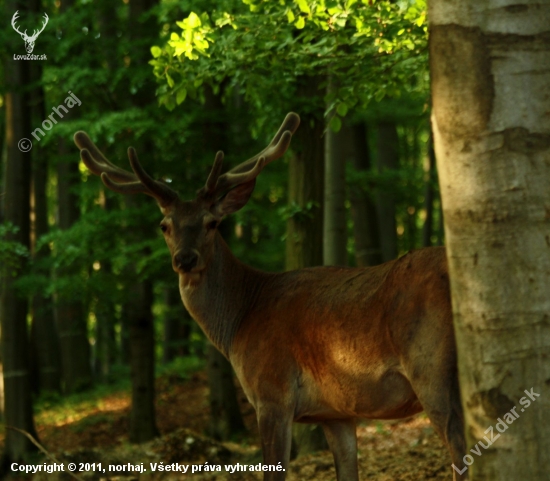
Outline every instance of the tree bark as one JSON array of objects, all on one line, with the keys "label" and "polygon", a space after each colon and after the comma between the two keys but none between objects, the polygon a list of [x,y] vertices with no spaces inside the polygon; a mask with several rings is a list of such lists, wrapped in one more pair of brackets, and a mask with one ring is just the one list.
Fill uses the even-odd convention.
[{"label": "tree bark", "polygon": [[[89,388],[92,383],[92,378],[90,348],[88,337],[86,315],[83,303],[77,292],[60,292],[57,296],[55,309],[56,321],[58,327],[64,391],[68,393],[76,392]],[[62,230],[69,229],[78,219],[80,215],[79,206],[79,198],[75,191],[77,186],[80,182],[80,174],[78,168],[78,163],[74,162],[74,157],[65,139],[59,139],[59,154],[57,168],[58,227]],[[55,274],[59,277],[72,276],[79,276],[78,266],[64,266]],[[66,117],[70,116],[73,111],[69,111]]]},{"label": "tree bark", "polygon": [[[58,293],[56,297],[55,316],[59,334],[61,364],[64,391],[68,393],[79,391],[89,388],[92,383],[92,375],[90,349],[87,330],[87,323],[85,309],[78,293]],[[79,198],[76,193],[80,180],[80,176],[78,162],[75,162],[72,144],[68,145],[66,138],[60,138],[58,143],[57,176],[57,224],[60,230],[69,229],[80,217]],[[71,276],[78,276],[78,268],[71,266],[66,266],[59,269],[56,275],[60,277]],[[74,5],[73,0],[62,0],[61,11],[65,12]],[[71,120],[78,116],[77,111],[73,109],[64,115],[64,120]]]},{"label": "tree bark", "polygon": [[[348,127],[344,124],[339,132],[334,132],[330,126],[326,127],[324,139],[324,219],[323,224],[324,228],[323,241],[323,265],[336,265],[343,266],[347,265],[347,223],[345,202],[346,198],[345,181],[345,170],[346,148],[349,143]],[[331,81],[329,80],[329,89],[331,89]]]},{"label": "tree bark", "polygon": [[[31,131],[31,111],[26,93],[22,91],[22,86],[28,85],[30,77],[29,63],[7,59],[4,71],[6,86],[5,97],[7,158],[4,183],[5,189],[3,204],[3,221],[14,225],[18,230],[9,234],[6,239],[17,242],[29,249],[30,245],[30,214],[31,152],[22,152],[18,147],[20,140],[29,136]],[[29,362],[29,341],[27,329],[28,301],[17,293],[14,284],[15,278],[13,270],[2,266],[1,275],[0,317],[5,405],[5,424],[25,431],[36,437],[32,409]],[[29,453],[37,449],[23,434],[7,428],[1,468],[5,468],[12,462],[22,462]],[[18,255],[19,267],[15,273],[17,277],[26,266],[26,258]],[[17,3],[7,1],[6,11],[9,16],[19,7]]]},{"label": "tree bark", "polygon": [[462,403],[464,407],[468,450],[484,439],[491,427],[502,430],[499,438],[478,456],[472,455],[471,480],[512,479],[547,480],[550,469],[550,366],[547,359],[550,354],[550,254],[550,77],[549,4],[531,1],[506,5],[496,0],[477,1],[431,0],[430,5],[430,45],[434,140],[445,219],[445,227],[458,355]]},{"label": "tree bark", "polygon": [[[291,270],[314,266],[322,265],[323,261],[324,152],[323,132],[324,128],[323,115],[323,104],[301,114],[300,127],[294,136],[293,143],[294,154],[289,160],[289,207],[296,213],[287,220],[286,255],[286,269]],[[292,455],[303,454],[327,448],[327,444],[322,429],[318,426],[295,424],[293,428],[293,441]],[[298,90],[298,97],[308,98],[317,91],[319,79],[310,77],[300,79],[301,84]]]},{"label": "tree bark", "polygon": [[[33,376],[33,388],[35,392],[46,391],[61,392],[61,369],[59,353],[59,338],[54,316],[53,298],[40,293],[33,296],[31,303],[31,360]],[[40,264],[41,260],[48,258],[50,254],[49,246],[45,245],[40,249],[36,249],[36,242],[49,231],[47,190],[48,180],[48,153],[38,144],[32,149],[32,179],[31,200],[32,218],[31,249],[35,264]],[[45,110],[44,91],[41,84],[42,66],[39,62],[32,62],[30,66],[31,82],[39,84],[32,90],[31,97],[32,121],[34,125],[38,125],[46,117]],[[34,13],[40,9],[39,2],[35,0],[32,6]],[[40,273],[48,278],[52,275],[49,269]]]},{"label": "tree bark", "polygon": [[[355,246],[355,258],[358,266],[371,266],[383,263],[380,242],[380,238],[376,205],[373,199],[373,187],[366,185],[359,187],[353,187],[350,194],[351,212],[353,223]],[[360,123],[353,126],[352,137],[353,150],[352,161],[354,169],[359,172],[367,172],[371,170],[371,160],[365,123]]]},{"label": "tree bark", "polygon": [[190,351],[189,346],[192,320],[186,310],[182,303],[179,291],[176,285],[168,287],[165,287],[163,291],[164,295],[164,303],[166,307],[166,312],[164,320],[164,334],[163,357],[163,363],[169,363],[179,356],[186,356],[190,355]]},{"label": "tree bark", "polygon": [[210,393],[209,398],[211,414],[210,419],[210,436],[218,440],[227,440],[245,432],[246,430],[237,399],[237,394],[233,378],[233,371],[231,365],[225,357],[213,346],[209,343],[207,351],[207,370]]},{"label": "tree bark", "polygon": [[159,435],[155,419],[155,371],[154,332],[152,308],[153,300],[153,290],[152,281],[146,280],[133,284],[130,288],[129,295],[131,300],[127,313],[128,317],[130,340],[129,339],[132,389],[132,402],[130,416],[130,425],[129,438],[131,443],[144,443]]},{"label": "tree bark", "polygon": [[[395,195],[390,191],[386,191],[377,193],[377,203],[380,234],[380,242],[383,260],[385,262],[396,258],[398,253],[397,246],[396,212],[395,199]],[[394,122],[382,121],[377,124],[377,161],[379,172],[398,169],[398,149],[399,141],[396,126]]]},{"label": "tree bark", "polygon": [[[320,265],[323,263],[323,230],[324,178],[323,109],[318,107],[315,111],[301,115],[301,125],[294,136],[293,143],[294,154],[289,160],[289,184],[288,188],[289,204],[292,209],[296,208],[297,212],[288,219],[287,224],[286,251],[286,269],[291,270]],[[301,92],[306,95],[317,89],[317,79],[302,79]]]}]

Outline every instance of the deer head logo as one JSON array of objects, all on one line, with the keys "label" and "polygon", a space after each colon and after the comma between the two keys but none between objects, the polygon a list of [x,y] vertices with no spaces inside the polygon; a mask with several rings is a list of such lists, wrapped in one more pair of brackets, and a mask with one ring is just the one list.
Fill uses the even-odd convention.
[{"label": "deer head logo", "polygon": [[40,33],[42,32],[47,24],[49,19],[47,14],[44,14],[44,22],[40,30],[34,30],[33,36],[28,36],[26,32],[22,32],[17,28],[16,23],[18,16],[18,10],[13,16],[11,23],[13,28],[16,32],[20,34],[25,43],[25,47],[28,54],[32,53],[35,45],[35,42]]}]

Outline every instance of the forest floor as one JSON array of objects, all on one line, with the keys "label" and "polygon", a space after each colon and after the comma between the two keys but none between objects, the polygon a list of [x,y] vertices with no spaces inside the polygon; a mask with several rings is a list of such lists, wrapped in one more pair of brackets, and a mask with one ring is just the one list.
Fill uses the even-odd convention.
[{"label": "forest floor", "polygon": [[[117,391],[98,396],[82,397],[80,402],[68,404],[56,403],[42,405],[36,415],[36,428],[41,443],[51,455],[67,469],[68,463],[101,463],[106,473],[96,471],[74,473],[83,481],[166,481],[179,479],[245,481],[263,479],[260,472],[226,472],[225,465],[257,465],[261,460],[254,410],[240,390],[239,397],[249,436],[237,442],[219,443],[206,437],[209,412],[206,373],[199,371],[184,377],[174,374],[160,376],[157,381],[157,423],[161,436],[151,442],[136,446],[128,443],[129,390]],[[398,421],[367,421],[358,426],[359,466],[361,480],[378,481],[391,481],[452,480],[450,456],[423,413],[409,419]],[[331,453],[327,452],[299,457],[292,461],[287,481],[317,480],[327,481],[336,479]],[[31,479],[35,481],[67,481],[76,479],[66,473],[15,476],[11,479]],[[187,474],[179,473],[152,471],[150,463],[190,465]],[[146,468],[145,473],[125,472],[109,472],[109,465],[129,468],[128,463]],[[192,467],[205,464],[221,466],[222,472],[214,471],[191,473]],[[52,463],[51,459],[37,459],[36,463]]]}]

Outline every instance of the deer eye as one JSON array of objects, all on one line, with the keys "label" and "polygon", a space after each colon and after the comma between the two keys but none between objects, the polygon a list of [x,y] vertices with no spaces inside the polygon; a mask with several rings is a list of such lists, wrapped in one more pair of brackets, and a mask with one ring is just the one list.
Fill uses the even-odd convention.
[{"label": "deer eye", "polygon": [[160,224],[160,228],[163,233],[166,233],[167,229],[168,231],[168,226],[165,224]]},{"label": "deer eye", "polygon": [[217,229],[216,228],[218,224],[217,221],[211,221],[206,225],[206,229],[209,230]]}]

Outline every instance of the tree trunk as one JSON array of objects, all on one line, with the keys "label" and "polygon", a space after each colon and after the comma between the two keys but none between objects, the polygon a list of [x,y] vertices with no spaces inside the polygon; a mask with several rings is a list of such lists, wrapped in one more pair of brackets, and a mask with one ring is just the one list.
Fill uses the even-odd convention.
[{"label": "tree trunk", "polygon": [[[61,392],[61,369],[59,353],[59,339],[54,316],[53,299],[40,293],[32,297],[31,308],[32,323],[31,328],[31,359],[33,375],[33,388],[35,392],[46,391]],[[45,244],[39,251],[36,247],[36,242],[49,231],[47,190],[48,180],[48,155],[41,145],[35,145],[33,150],[32,187],[31,205],[33,222],[32,226],[31,245],[33,259],[36,264],[50,256],[50,248]],[[37,125],[46,118],[43,86],[39,85],[32,90],[32,113],[33,125]],[[32,83],[40,83],[42,75],[42,65],[38,62],[32,62],[30,66]],[[39,2],[35,0],[31,9],[36,12],[39,8]],[[52,273],[48,270],[40,273],[49,278]]]},{"label": "tree trunk", "polygon": [[[376,205],[373,199],[373,186],[366,185],[359,187],[352,187],[350,196],[355,244],[355,258],[358,266],[371,266],[383,263],[380,242],[380,238]],[[352,137],[353,150],[352,161],[354,169],[359,172],[367,172],[371,170],[371,160],[365,123],[360,123],[353,126]]]},{"label": "tree trunk", "polygon": [[186,356],[190,355],[190,351],[189,346],[192,320],[183,305],[177,284],[169,287],[165,287],[163,291],[164,295],[164,303],[166,307],[166,312],[164,320],[164,334],[163,357],[163,363],[169,363],[179,356]]},{"label": "tree trunk", "polygon": [[[207,349],[207,354],[209,393],[209,400],[211,408],[210,417],[210,433],[218,439],[229,439],[245,431],[244,421],[240,412],[233,380],[233,371],[230,362],[214,348],[209,345]],[[219,149],[219,146],[227,145],[229,127],[220,94],[215,94],[210,88],[206,90],[205,113],[203,128],[203,136],[206,145]],[[232,235],[233,220],[229,217],[218,228],[223,237],[228,241]]]},{"label": "tree trunk", "polygon": [[[294,154],[289,160],[289,207],[296,213],[287,220],[286,255],[286,269],[291,270],[314,266],[322,265],[323,258],[324,151],[323,132],[324,128],[323,113],[323,106],[319,105],[312,111],[302,113],[300,127],[294,136],[293,143]],[[327,444],[322,429],[318,426],[295,424],[293,428],[293,441],[292,455],[303,454],[327,448]],[[298,96],[306,98],[318,90],[318,78],[301,78]]]},{"label": "tree trunk", "polygon": [[[90,348],[88,337],[86,314],[82,301],[77,293],[60,293],[56,298],[55,314],[59,335],[62,375],[64,391],[68,393],[79,391],[89,388],[92,383],[92,374]],[[78,219],[80,215],[78,194],[74,194],[80,182],[79,166],[74,157],[74,147],[64,138],[60,138],[59,143],[57,165],[57,224],[60,230],[69,229]],[[59,269],[56,275],[60,277],[78,276],[78,270],[69,265]],[[73,0],[62,0],[61,11],[65,12],[74,5]],[[79,115],[73,108],[64,117],[65,121],[72,120]]]},{"label": "tree trunk", "polygon": [[130,417],[130,428],[129,437],[131,443],[144,443],[159,435],[155,420],[155,375],[154,368],[155,364],[153,316],[152,312],[153,296],[153,287],[151,281],[146,280],[132,285],[129,293],[131,301],[128,312],[129,319],[131,379],[132,383],[132,403]]},{"label": "tree trunk", "polygon": [[548,34],[550,22],[550,4],[528,1],[506,7],[496,0],[484,1],[432,0],[430,4],[430,45],[434,140],[445,219],[445,227],[457,345],[462,402],[464,409],[468,449],[485,440],[490,428],[498,439],[478,456],[469,451],[459,469],[469,468],[472,480],[521,479],[532,481],[547,480],[550,469],[550,366],[548,362],[550,333],[550,220],[550,44]]},{"label": "tree trunk", "polygon": [[[324,175],[323,112],[322,107],[313,112],[302,114],[300,127],[294,136],[293,143],[294,154],[289,160],[289,184],[288,189],[289,205],[296,213],[289,218],[287,222],[286,253],[286,270],[291,270],[320,265],[323,263],[323,233]],[[310,78],[303,80],[302,92],[306,94],[317,89],[317,81]]]},{"label": "tree trunk", "polygon": [[213,345],[209,344],[207,356],[208,360],[207,370],[210,393],[209,397],[211,414],[210,419],[210,436],[218,440],[227,440],[246,431],[237,398],[237,394],[234,383],[233,376],[233,371],[230,363]]},{"label": "tree trunk", "polygon": [[[336,265],[343,266],[347,265],[347,225],[345,201],[346,197],[345,184],[345,169],[346,149],[349,144],[349,128],[344,124],[339,132],[334,132],[331,127],[327,125],[324,140],[324,219],[323,224],[324,228],[323,241],[323,265]],[[329,81],[329,89],[331,88]]]},{"label": "tree trunk", "polygon": [[[95,365],[95,370],[101,379],[108,380],[112,366],[116,360],[116,341],[115,326],[116,322],[115,315],[115,304],[109,296],[105,296],[96,300],[94,311],[96,322]],[[101,274],[105,279],[106,285],[111,285],[116,288],[110,281],[112,276],[112,270],[111,263],[104,260],[101,264]]]},{"label": "tree trunk", "polygon": [[[396,258],[398,253],[397,246],[396,212],[395,201],[395,194],[389,189],[383,192],[378,192],[377,199],[378,214],[380,234],[380,241],[382,252],[383,261],[385,262]],[[382,121],[377,124],[377,158],[378,168],[380,172],[395,170],[398,166],[398,149],[399,141],[396,126],[394,122]]]},{"label": "tree trunk", "polygon": [[[31,111],[28,103],[28,96],[21,91],[21,87],[29,84],[29,62],[14,61],[8,58],[4,70],[6,85],[5,101],[7,154],[4,184],[5,186],[3,220],[18,228],[17,232],[11,232],[6,239],[17,242],[29,249],[30,245],[30,204],[31,152],[21,152],[18,142],[29,136],[31,129]],[[13,269],[2,266],[1,276],[0,317],[5,405],[5,424],[25,431],[36,437],[32,409],[29,362],[29,340],[27,330],[27,320],[28,302],[15,291]],[[4,469],[12,462],[22,462],[29,453],[37,449],[23,434],[10,429],[6,429],[5,446],[1,464]],[[6,11],[9,16],[19,7],[13,2],[6,2]],[[17,256],[20,267],[16,270],[16,276],[20,274],[26,263],[25,256]]]},{"label": "tree trunk", "polygon": [[[78,293],[70,293],[62,292],[57,295],[55,311],[59,335],[64,391],[68,393],[76,392],[89,388],[92,383],[92,378],[90,348],[88,337],[86,315],[82,299],[78,297]],[[76,187],[80,182],[80,174],[78,168],[78,163],[74,161],[74,154],[68,145],[65,139],[60,139],[57,171],[58,227],[62,230],[68,229],[79,219],[79,198],[75,193]],[[56,275],[59,277],[79,275],[78,267],[66,266],[59,269]],[[73,111],[69,111],[66,117],[70,116]]]}]

